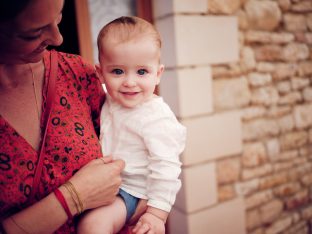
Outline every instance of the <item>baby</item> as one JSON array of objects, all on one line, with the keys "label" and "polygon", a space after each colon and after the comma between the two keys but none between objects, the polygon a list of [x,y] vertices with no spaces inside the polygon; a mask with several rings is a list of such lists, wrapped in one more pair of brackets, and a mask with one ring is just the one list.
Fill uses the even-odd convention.
[{"label": "baby", "polygon": [[178,178],[181,171],[181,164],[179,156],[185,148],[186,130],[177,120],[174,114],[162,98],[154,94],[155,88],[159,83],[165,66],[160,64],[161,46],[161,38],[154,26],[139,17],[121,17],[114,20],[103,27],[98,36],[99,60],[100,64],[97,68],[97,72],[105,85],[108,93],[101,114],[101,130],[100,139],[104,155],[110,155],[124,160],[126,165],[122,175],[123,182],[117,198],[113,204],[93,210],[86,214],[79,224],[79,233],[117,233],[132,216],[140,199],[147,199],[147,210],[139,219],[133,230],[134,233],[152,233],[161,234],[165,233],[165,223],[171,208],[175,201],[176,195],[182,184]]}]

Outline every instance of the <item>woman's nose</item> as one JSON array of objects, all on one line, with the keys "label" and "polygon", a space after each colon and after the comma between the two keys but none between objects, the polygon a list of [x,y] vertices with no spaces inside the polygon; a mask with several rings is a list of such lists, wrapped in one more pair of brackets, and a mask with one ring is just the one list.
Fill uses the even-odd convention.
[{"label": "woman's nose", "polygon": [[48,31],[47,40],[46,39],[47,44],[54,46],[58,46],[62,44],[63,40],[63,36],[61,34],[59,30],[58,24],[54,23],[56,24],[54,24],[50,26],[50,30]]}]

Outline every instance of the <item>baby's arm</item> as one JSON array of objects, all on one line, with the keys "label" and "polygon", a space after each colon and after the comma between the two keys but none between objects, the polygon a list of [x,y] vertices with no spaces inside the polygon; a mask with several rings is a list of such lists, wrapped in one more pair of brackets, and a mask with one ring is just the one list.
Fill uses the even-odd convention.
[{"label": "baby's arm", "polygon": [[168,212],[149,206],[146,211],[140,218],[138,222],[132,231],[133,233],[140,234],[148,233],[163,234],[165,233],[165,224],[168,216]]}]

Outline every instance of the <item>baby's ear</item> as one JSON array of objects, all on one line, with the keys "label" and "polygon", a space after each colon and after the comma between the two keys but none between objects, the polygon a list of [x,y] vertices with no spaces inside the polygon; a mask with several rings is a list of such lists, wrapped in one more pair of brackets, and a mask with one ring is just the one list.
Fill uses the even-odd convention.
[{"label": "baby's ear", "polygon": [[96,72],[102,83],[104,83],[104,80],[102,70],[99,64],[95,64],[95,66]]},{"label": "baby's ear", "polygon": [[163,64],[160,64],[157,71],[157,86],[160,82],[160,79],[162,75],[165,68]]},{"label": "baby's ear", "polygon": [[102,70],[99,64],[95,64],[94,67],[95,65],[96,72],[99,74],[97,75],[102,75]]}]

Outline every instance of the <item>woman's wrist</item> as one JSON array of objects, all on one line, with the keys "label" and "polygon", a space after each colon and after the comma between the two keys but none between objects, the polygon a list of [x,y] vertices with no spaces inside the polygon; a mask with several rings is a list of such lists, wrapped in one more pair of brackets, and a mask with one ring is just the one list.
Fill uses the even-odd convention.
[{"label": "woman's wrist", "polygon": [[67,202],[65,199],[65,198],[62,192],[58,189],[58,188],[54,190],[54,193],[57,199],[62,206],[67,215],[68,219],[72,219],[73,217],[73,216],[70,210],[69,209]]},{"label": "woman's wrist", "polygon": [[72,216],[74,216],[78,215],[78,210],[76,206],[77,206],[76,203],[72,197],[71,193],[68,190],[64,185],[63,185],[58,188],[61,193],[62,193],[67,204],[69,210]]}]

